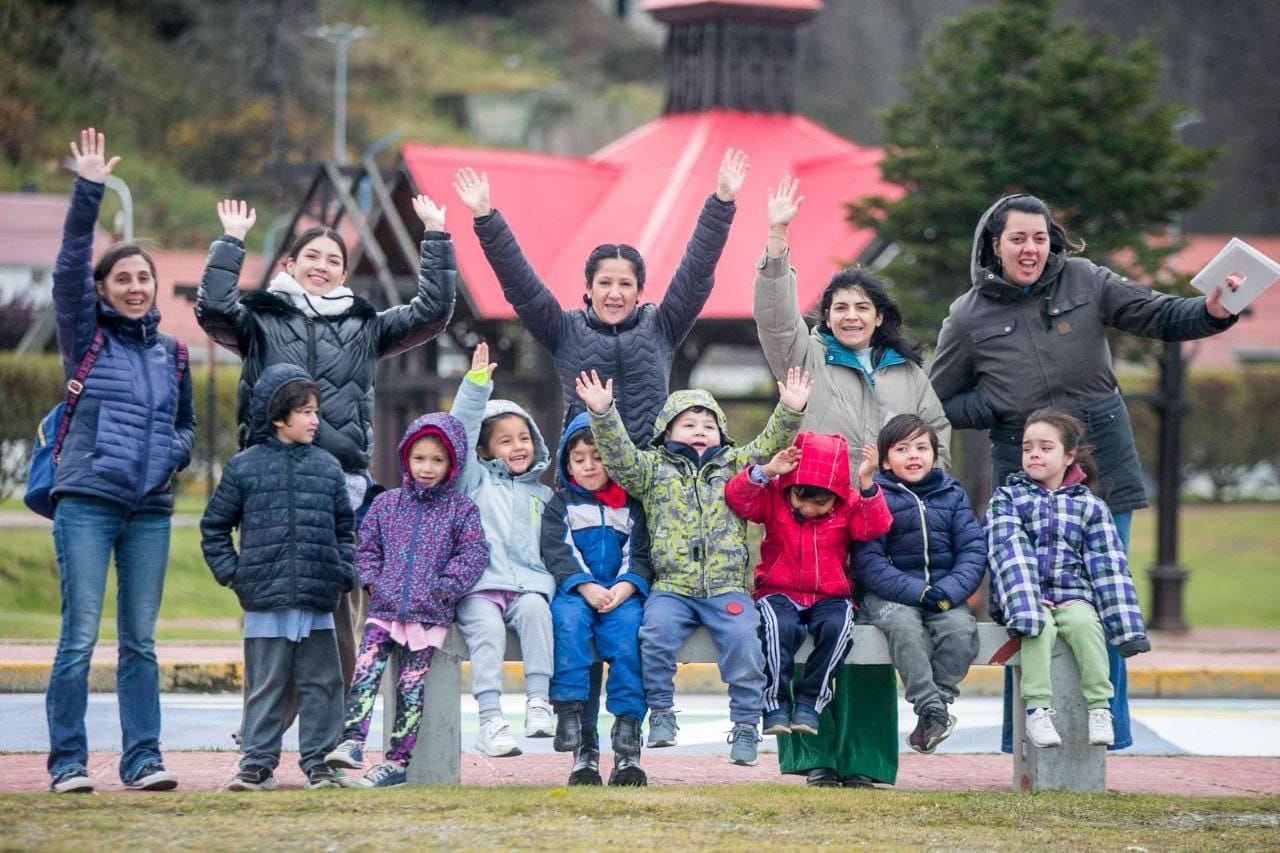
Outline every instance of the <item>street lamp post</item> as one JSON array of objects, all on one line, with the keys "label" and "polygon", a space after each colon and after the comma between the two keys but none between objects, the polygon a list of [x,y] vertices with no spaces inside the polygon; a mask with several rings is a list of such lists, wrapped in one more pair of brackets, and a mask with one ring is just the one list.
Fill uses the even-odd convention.
[{"label": "street lamp post", "polygon": [[373,35],[377,31],[367,27],[342,23],[333,25],[326,25],[310,30],[308,35],[325,40],[334,45],[336,49],[335,74],[334,139],[334,161],[340,165],[346,161],[346,100],[347,78],[347,54],[349,46],[353,41]]}]

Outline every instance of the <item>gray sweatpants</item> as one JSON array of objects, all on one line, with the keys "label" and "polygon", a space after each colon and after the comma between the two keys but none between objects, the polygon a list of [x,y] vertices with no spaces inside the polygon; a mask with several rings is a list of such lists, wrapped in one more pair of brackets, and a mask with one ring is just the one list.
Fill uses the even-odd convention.
[{"label": "gray sweatpants", "polygon": [[958,687],[978,653],[978,636],[975,620],[967,605],[962,603],[945,612],[933,613],[921,607],[901,604],[867,593],[863,605],[872,623],[886,634],[891,658],[903,681],[905,698],[919,715],[929,708],[945,709],[958,695]]},{"label": "gray sweatpants", "polygon": [[548,600],[538,593],[522,593],[503,610],[491,600],[469,594],[459,602],[456,611],[456,622],[467,643],[471,666],[473,695],[484,693],[496,694],[501,692],[508,624],[514,629],[520,641],[526,678],[542,676],[533,680],[541,684],[547,684],[553,671],[553,631]]},{"label": "gray sweatpants", "polygon": [[244,640],[245,675],[247,695],[244,716],[241,767],[264,766],[274,769],[278,766],[285,723],[286,692],[291,682],[296,686],[301,766],[305,772],[322,763],[326,754],[334,748],[343,726],[345,694],[334,630],[312,630],[308,637],[297,643],[281,638],[248,638]]}]

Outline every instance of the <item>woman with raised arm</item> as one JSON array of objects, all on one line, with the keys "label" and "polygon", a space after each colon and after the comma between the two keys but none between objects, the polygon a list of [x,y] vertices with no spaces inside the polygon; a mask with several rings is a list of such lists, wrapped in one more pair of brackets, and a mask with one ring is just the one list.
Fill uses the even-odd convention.
[{"label": "woman with raised arm", "polygon": [[[947,465],[950,425],[922,367],[920,352],[904,336],[901,312],[882,284],[867,271],[853,267],[836,273],[823,291],[816,325],[810,330],[798,304],[795,270],[789,264],[788,228],[803,201],[797,180],[784,176],[768,198],[769,234],[756,276],[753,313],[766,359],[775,377],[785,376],[789,365],[801,365],[813,376],[814,388],[802,429],[845,436],[851,450],[877,444],[880,428],[896,414],[917,414],[938,433],[940,465]],[[779,737],[780,767],[784,773],[806,773],[808,785],[858,787],[877,782],[894,783],[897,770],[897,683],[893,666],[842,666],[832,702],[824,709],[818,735],[794,734]]]},{"label": "woman with raised arm", "polygon": [[169,551],[174,474],[188,465],[196,432],[191,381],[183,345],[159,331],[154,260],[135,243],[115,243],[93,265],[93,237],[106,179],[121,158],[105,156],[105,135],[88,127],[71,146],[78,174],[53,275],[53,294],[59,348],[66,377],[80,388],[62,445],[51,494],[54,504],[53,535],[60,577],[62,618],[59,641],[46,695],[51,790],[59,793],[92,792],[85,720],[91,657],[97,641],[109,563],[114,553],[117,581],[118,672],[117,690],[123,745],[119,773],[128,788],[165,791],[177,786],[177,778],[163,766],[160,748],[161,715],[155,633]]},{"label": "woman with raised arm", "polygon": [[[238,388],[237,420],[242,447],[249,443],[249,401],[253,385],[266,367],[282,362],[305,368],[322,391],[319,428],[314,443],[334,455],[344,468],[353,509],[362,505],[369,484],[373,439],[374,385],[378,361],[424,344],[444,330],[453,312],[457,273],[453,246],[445,227],[445,209],[421,194],[412,203],[424,229],[417,295],[408,303],[380,311],[346,286],[349,255],[341,235],[322,225],[306,230],[294,240],[281,271],[274,276],[266,290],[240,291],[237,286],[244,257],[244,238],[256,221],[256,212],[243,201],[222,201],[217,210],[225,234],[212,243],[195,310],[200,325],[214,341],[244,359]],[[343,678],[348,688],[355,661],[359,591],[343,597],[335,616]]]}]

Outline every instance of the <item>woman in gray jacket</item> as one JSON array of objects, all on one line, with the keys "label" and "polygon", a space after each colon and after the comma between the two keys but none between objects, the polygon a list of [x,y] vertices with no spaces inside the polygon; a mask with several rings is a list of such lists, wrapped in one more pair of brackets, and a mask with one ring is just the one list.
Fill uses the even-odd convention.
[{"label": "woman in gray jacket", "polygon": [[[939,463],[947,466],[950,425],[924,371],[919,351],[904,338],[900,309],[875,277],[861,269],[843,269],[830,280],[821,297],[819,322],[810,331],[798,305],[795,270],[789,264],[787,229],[804,198],[798,195],[798,182],[785,175],[768,197],[769,237],[756,276],[753,314],[767,362],[775,376],[785,377],[788,365],[802,365],[815,383],[802,429],[845,436],[852,454],[865,444],[876,444],[880,429],[890,418],[903,413],[918,415],[938,432],[940,443]],[[897,682],[893,666],[844,666],[837,677],[835,697],[822,714],[818,735],[796,734],[779,737],[780,769],[785,773],[806,773],[811,786],[865,786],[873,782],[895,782],[897,769]]]}]

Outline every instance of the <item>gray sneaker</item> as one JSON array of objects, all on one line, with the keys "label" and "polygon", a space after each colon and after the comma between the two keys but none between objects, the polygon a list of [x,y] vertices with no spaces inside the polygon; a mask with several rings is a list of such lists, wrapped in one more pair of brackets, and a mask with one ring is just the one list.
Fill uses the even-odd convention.
[{"label": "gray sneaker", "polygon": [[730,755],[731,763],[742,766],[753,766],[757,764],[758,758],[758,744],[761,739],[754,724],[736,723],[727,738],[727,743],[731,744]]},{"label": "gray sneaker", "polygon": [[676,745],[678,726],[674,709],[667,709],[663,710],[651,710],[649,716],[649,731],[647,743],[648,748],[672,747]]}]

